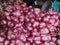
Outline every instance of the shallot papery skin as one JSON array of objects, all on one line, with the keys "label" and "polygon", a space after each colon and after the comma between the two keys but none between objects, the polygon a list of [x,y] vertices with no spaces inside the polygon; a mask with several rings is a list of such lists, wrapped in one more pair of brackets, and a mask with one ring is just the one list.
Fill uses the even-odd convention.
[{"label": "shallot papery skin", "polygon": [[16,2],[10,3],[12,2],[7,2],[7,4],[5,5],[7,5],[3,10],[3,14],[4,15],[0,16],[0,45],[60,45],[60,13],[53,10],[49,10],[48,12],[44,11],[45,12],[41,12],[39,8],[29,7],[26,6],[26,3],[22,2]]}]

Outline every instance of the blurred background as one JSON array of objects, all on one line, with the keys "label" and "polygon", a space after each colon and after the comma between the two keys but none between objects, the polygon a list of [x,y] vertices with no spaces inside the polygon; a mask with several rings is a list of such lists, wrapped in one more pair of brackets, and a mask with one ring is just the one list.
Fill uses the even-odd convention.
[{"label": "blurred background", "polygon": [[0,0],[0,8],[1,10],[1,6],[2,4],[5,8],[6,4],[6,2],[12,2],[13,3],[15,1],[21,2],[25,2],[29,8],[30,5],[31,6],[36,8],[40,8],[42,12],[43,11],[48,11],[50,9],[56,10],[56,11],[60,12],[60,0]]}]

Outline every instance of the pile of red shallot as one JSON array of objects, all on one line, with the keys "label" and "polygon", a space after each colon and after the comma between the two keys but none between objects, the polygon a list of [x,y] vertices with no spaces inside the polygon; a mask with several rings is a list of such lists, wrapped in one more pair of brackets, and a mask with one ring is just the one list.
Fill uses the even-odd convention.
[{"label": "pile of red shallot", "polygon": [[3,9],[3,13],[4,12],[2,16],[0,16],[0,45],[60,45],[60,13],[53,10],[49,10],[48,12],[44,11],[45,12],[41,12],[39,8],[28,7],[27,8],[26,3],[22,2],[23,3],[18,2],[10,3],[11,2],[7,3],[7,6]]}]

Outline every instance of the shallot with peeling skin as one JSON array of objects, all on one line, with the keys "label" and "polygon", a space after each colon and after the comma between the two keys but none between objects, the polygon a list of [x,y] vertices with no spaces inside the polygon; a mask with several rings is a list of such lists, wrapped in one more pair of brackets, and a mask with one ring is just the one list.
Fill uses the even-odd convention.
[{"label": "shallot with peeling skin", "polygon": [[57,12],[53,10],[49,10],[48,12],[44,11],[45,12],[41,12],[39,8],[28,7],[27,8],[26,3],[22,2],[23,3],[19,2],[13,2],[13,4],[9,2],[8,4],[8,1],[6,5],[8,6],[4,8],[3,11],[4,12],[2,17],[1,15],[0,22],[0,45],[60,45],[60,13]]}]

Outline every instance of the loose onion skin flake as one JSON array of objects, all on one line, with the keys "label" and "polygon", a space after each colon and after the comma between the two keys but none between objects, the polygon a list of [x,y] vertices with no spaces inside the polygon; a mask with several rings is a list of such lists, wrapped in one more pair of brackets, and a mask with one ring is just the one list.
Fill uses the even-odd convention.
[{"label": "loose onion skin flake", "polygon": [[53,10],[49,10],[48,12],[44,11],[45,12],[41,12],[39,8],[28,7],[27,8],[26,3],[22,2],[18,2],[16,1],[12,3],[11,2],[7,2],[6,6],[3,10],[3,12],[4,12],[2,16],[0,16],[0,45],[60,45],[60,13],[57,12]]}]

